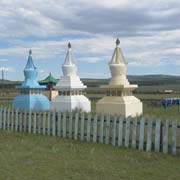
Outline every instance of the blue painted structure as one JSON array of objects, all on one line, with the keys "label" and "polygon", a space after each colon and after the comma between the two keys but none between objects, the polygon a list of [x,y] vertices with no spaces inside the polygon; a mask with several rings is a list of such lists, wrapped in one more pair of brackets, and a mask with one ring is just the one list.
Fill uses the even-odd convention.
[{"label": "blue painted structure", "polygon": [[37,77],[38,73],[36,68],[34,65],[32,57],[32,52],[33,51],[29,50],[29,55],[27,63],[25,67],[24,72],[25,79],[22,85],[16,87],[19,91],[20,89],[20,95],[16,96],[13,101],[12,106],[15,109],[19,109],[28,110],[32,109],[33,110],[49,110],[49,101],[47,97],[41,93],[41,89],[42,90],[46,88],[45,86],[40,86],[37,80]]},{"label": "blue painted structure", "polygon": [[169,106],[171,105],[175,105],[174,104],[179,106],[179,112],[180,110],[180,98],[167,98],[162,100],[162,104],[165,109]]}]

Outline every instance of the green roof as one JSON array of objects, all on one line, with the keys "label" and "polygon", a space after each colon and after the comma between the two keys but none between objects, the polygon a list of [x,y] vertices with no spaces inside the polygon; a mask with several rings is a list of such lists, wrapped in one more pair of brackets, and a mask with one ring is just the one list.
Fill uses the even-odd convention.
[{"label": "green roof", "polygon": [[51,72],[48,77],[47,77],[43,80],[39,81],[40,84],[45,84],[43,85],[48,84],[56,84],[58,80],[54,78],[51,74]]}]

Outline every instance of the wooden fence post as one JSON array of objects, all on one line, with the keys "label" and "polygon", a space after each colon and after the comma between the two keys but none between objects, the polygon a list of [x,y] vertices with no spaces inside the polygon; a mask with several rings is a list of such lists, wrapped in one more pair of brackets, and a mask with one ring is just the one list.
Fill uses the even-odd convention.
[{"label": "wooden fence post", "polygon": [[168,153],[168,144],[169,140],[168,142],[169,127],[169,122],[167,119],[164,125],[163,136],[163,153],[166,154]]},{"label": "wooden fence post", "polygon": [[31,133],[32,127],[32,112],[33,111],[29,110],[29,119],[28,128],[28,132]]},{"label": "wooden fence post", "polygon": [[89,112],[88,116],[87,129],[87,141],[90,141],[90,137],[91,123],[91,114]]},{"label": "wooden fence post", "polygon": [[0,107],[0,129],[2,129],[2,119],[3,121],[2,112],[2,107]]},{"label": "wooden fence post", "polygon": [[50,135],[51,131],[50,128],[52,127],[50,127],[51,113],[52,112],[48,111],[48,115],[47,124],[47,133],[49,137]]},{"label": "wooden fence post", "polygon": [[19,112],[19,132],[22,132],[22,113],[23,113],[21,109]]},{"label": "wooden fence post", "polygon": [[81,127],[80,136],[80,140],[83,141],[84,139],[84,119],[85,117],[84,112],[82,112],[81,117]]},{"label": "wooden fence post", "polygon": [[77,140],[78,138],[78,124],[79,118],[79,114],[80,113],[76,112],[75,117],[75,126],[74,139]]},{"label": "wooden fence post", "polygon": [[17,133],[18,129],[18,109],[16,109],[16,113],[15,122],[15,130]]},{"label": "wooden fence post", "polygon": [[11,129],[10,128],[10,108],[8,108],[7,123],[7,130]]},{"label": "wooden fence post", "polygon": [[97,120],[98,116],[96,113],[94,116],[93,129],[93,142],[96,142],[97,140]]},{"label": "wooden fence post", "polygon": [[139,141],[139,150],[143,150],[144,148],[144,129],[145,121],[144,123],[144,118],[143,116],[140,122],[140,128]]},{"label": "wooden fence post", "polygon": [[33,124],[33,132],[35,135],[36,131],[36,119],[37,121],[36,116],[37,115],[35,110],[34,112],[33,115],[34,113]]},{"label": "wooden fence post", "polygon": [[28,131],[27,130],[27,111],[24,111],[24,125],[23,123],[24,128],[24,132]]},{"label": "wooden fence post", "polygon": [[37,118],[38,122],[37,121],[38,129],[38,134],[41,134],[41,111],[39,111],[38,114]]},{"label": "wooden fence post", "polygon": [[159,152],[160,150],[160,134],[161,126],[161,122],[158,118],[156,121],[155,134],[155,152]]},{"label": "wooden fence post", "polygon": [[117,116],[115,115],[113,119],[113,123],[112,136],[112,145],[115,146],[116,144],[116,128]]},{"label": "wooden fence post", "polygon": [[127,118],[126,119],[126,125],[125,138],[125,147],[129,147],[129,143],[130,133],[130,117],[129,117]]},{"label": "wooden fence post", "polygon": [[61,136],[61,123],[62,125],[61,120],[61,112],[58,112],[58,123],[57,134],[60,138]]},{"label": "wooden fence post", "polygon": [[106,116],[106,133],[105,140],[105,144],[109,144],[110,128],[110,114]]},{"label": "wooden fence post", "polygon": [[3,118],[3,130],[7,129],[6,128],[6,124],[7,116],[6,117],[7,108],[5,106],[3,114],[4,117]]},{"label": "wooden fence post", "polygon": [[176,150],[177,136],[177,120],[174,120],[172,123],[172,155],[176,155]]},{"label": "wooden fence post", "polygon": [[66,112],[63,112],[63,138],[67,137],[66,136]]},{"label": "wooden fence post", "polygon": [[11,115],[11,131],[15,130],[14,129],[14,110],[12,108]]},{"label": "wooden fence post", "polygon": [[72,124],[73,126],[72,122],[73,116],[72,110],[69,114],[69,138],[72,139],[72,126],[73,128]]},{"label": "wooden fence post", "polygon": [[132,148],[136,148],[136,138],[137,124],[137,117],[133,120],[133,124],[132,135]]},{"label": "wooden fence post", "polygon": [[123,116],[120,116],[119,120],[118,133],[118,146],[122,146],[123,142],[123,123],[124,119]]},{"label": "wooden fence post", "polygon": [[152,137],[152,119],[148,119],[148,120],[147,124],[148,122],[147,127],[147,138],[146,151],[149,152],[151,151]]},{"label": "wooden fence post", "polygon": [[44,111],[43,116],[43,135],[47,134],[46,133],[46,111]]},{"label": "wooden fence post", "polygon": [[52,117],[52,135],[55,136],[56,136],[56,111],[54,109]]},{"label": "wooden fence post", "polygon": [[104,137],[104,113],[102,113],[101,116],[100,127],[100,131],[99,142],[102,143],[103,143]]}]

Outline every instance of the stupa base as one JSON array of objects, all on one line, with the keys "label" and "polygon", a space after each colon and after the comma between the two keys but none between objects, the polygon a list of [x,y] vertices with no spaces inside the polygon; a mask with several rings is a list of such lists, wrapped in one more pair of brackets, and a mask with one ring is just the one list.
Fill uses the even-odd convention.
[{"label": "stupa base", "polygon": [[16,96],[13,101],[12,105],[13,109],[30,110],[49,110],[49,101],[47,97],[41,94],[29,94],[31,95],[27,94],[22,94],[17,96]]},{"label": "stupa base", "polygon": [[134,117],[142,114],[143,110],[142,103],[139,99],[134,96],[124,96],[120,97],[112,96],[106,96],[99,100],[96,105],[96,109],[97,113],[102,113],[106,114],[117,115],[117,116],[122,115],[126,117],[130,116]]},{"label": "stupa base", "polygon": [[84,112],[90,112],[91,110],[91,104],[89,100],[85,96],[81,95],[78,95],[74,96],[56,96],[50,103],[50,108],[51,110],[62,111],[60,112],[66,111],[70,112],[74,110],[80,110]]}]

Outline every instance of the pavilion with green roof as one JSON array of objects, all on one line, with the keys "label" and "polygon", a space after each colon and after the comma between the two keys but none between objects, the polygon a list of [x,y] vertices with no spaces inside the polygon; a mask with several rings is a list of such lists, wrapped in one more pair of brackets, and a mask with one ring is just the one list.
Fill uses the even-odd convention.
[{"label": "pavilion with green roof", "polygon": [[53,77],[51,73],[49,73],[49,75],[43,80],[39,81],[40,86],[41,85],[45,85],[47,90],[50,91],[50,95],[49,99],[51,100],[52,99],[52,95],[51,97],[53,88],[55,86],[58,81],[58,80]]}]

